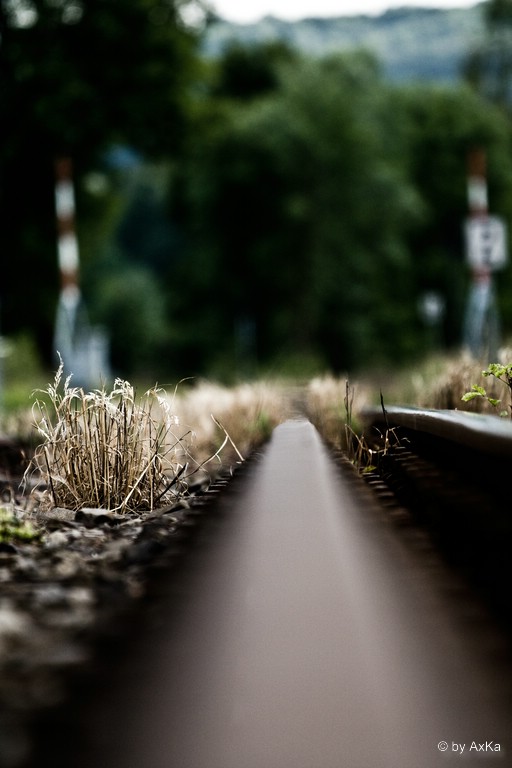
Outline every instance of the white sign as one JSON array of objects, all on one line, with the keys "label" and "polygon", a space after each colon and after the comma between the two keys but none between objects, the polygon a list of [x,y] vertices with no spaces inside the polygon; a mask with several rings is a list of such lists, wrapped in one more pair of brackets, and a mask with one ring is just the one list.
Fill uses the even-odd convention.
[{"label": "white sign", "polygon": [[507,238],[506,225],[499,216],[488,216],[474,217],[466,220],[465,227],[466,253],[467,262],[472,269],[493,270],[501,268],[506,264],[508,256],[507,249]]}]

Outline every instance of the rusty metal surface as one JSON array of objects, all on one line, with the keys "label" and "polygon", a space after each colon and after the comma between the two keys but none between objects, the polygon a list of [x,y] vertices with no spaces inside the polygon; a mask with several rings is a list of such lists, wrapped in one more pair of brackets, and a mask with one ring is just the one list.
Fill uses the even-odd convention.
[{"label": "rusty metal surface", "polygon": [[432,768],[455,765],[512,765],[512,709],[510,669],[499,640],[484,631],[453,585],[439,586],[439,573],[412,554],[365,495],[359,497],[349,479],[346,483],[310,422],[298,419],[278,426],[261,458],[254,462],[241,484],[220,503],[217,517],[179,580],[175,577],[148,635],[122,669],[121,681],[107,680],[104,698],[98,701],[87,727],[88,750],[75,755],[74,766],[112,768]]}]

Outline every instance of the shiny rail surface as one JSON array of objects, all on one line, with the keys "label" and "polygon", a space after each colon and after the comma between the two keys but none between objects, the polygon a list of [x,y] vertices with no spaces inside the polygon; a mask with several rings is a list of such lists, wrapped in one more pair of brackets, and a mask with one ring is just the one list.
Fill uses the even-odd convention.
[{"label": "shiny rail surface", "polygon": [[508,459],[512,458],[512,420],[487,415],[449,410],[438,410],[391,406],[385,408],[386,417],[380,408],[367,409],[362,415],[367,423],[378,423],[382,426],[387,422],[394,427],[398,426],[406,429],[444,439],[467,448],[475,449],[479,452]]},{"label": "shiny rail surface", "polygon": [[512,637],[512,516],[510,512],[510,487],[512,448],[512,422],[508,419],[456,411],[439,411],[399,407],[390,407],[383,413],[382,409],[369,409],[364,414],[367,436],[391,434],[391,449],[380,459],[377,471],[379,478],[394,495],[397,502],[407,509],[417,523],[428,531],[445,558],[463,573],[467,581],[482,595],[491,611]]},{"label": "shiny rail surface", "polygon": [[105,678],[105,687],[88,714],[85,741],[75,743],[73,768],[314,768],[433,768],[463,764],[469,766],[512,765],[512,677],[500,634],[489,629],[461,588],[445,577],[435,558],[420,556],[398,535],[357,479],[337,465],[311,423],[299,418],[277,427],[268,446],[221,497],[214,514],[203,526],[199,541],[182,569],[170,576],[156,612],[120,669]]},{"label": "shiny rail surface", "polygon": [[[382,463],[381,472],[411,480],[415,471],[419,481],[416,488],[413,480],[406,504],[413,507],[423,496],[427,505],[441,507],[448,512],[452,509],[462,509],[466,514],[470,511],[479,517],[502,518],[500,525],[512,535],[512,519],[509,513],[510,478],[512,454],[512,420],[457,411],[431,410],[406,407],[386,407],[385,411],[375,408],[366,410],[363,414],[366,438],[387,434],[390,438],[391,451]],[[407,480],[401,489],[406,490]]]}]

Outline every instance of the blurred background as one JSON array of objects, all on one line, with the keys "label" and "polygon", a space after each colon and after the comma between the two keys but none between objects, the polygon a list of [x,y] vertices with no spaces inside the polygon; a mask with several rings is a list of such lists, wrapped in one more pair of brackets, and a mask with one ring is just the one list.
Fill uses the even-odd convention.
[{"label": "blurred background", "polygon": [[[226,383],[264,375],[307,375],[408,364],[435,350],[456,350],[463,344],[465,310],[473,278],[467,263],[463,227],[468,215],[468,157],[477,149],[485,158],[485,181],[490,210],[508,225],[512,215],[512,1],[494,0],[456,8],[393,8],[372,16],[340,14],[289,21],[270,16],[244,25],[223,19],[213,3],[178,0],[0,0],[0,249],[2,256],[0,323],[3,378],[33,383],[56,368],[56,351],[85,354],[90,385],[101,375],[164,383],[203,375]],[[494,281],[501,339],[512,332],[512,277],[506,265]]]}]

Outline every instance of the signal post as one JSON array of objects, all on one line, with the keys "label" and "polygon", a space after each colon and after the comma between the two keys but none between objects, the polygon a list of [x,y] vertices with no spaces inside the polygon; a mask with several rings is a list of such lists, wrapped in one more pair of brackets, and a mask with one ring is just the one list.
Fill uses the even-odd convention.
[{"label": "signal post", "polygon": [[499,334],[499,319],[494,286],[493,273],[507,263],[507,236],[505,223],[502,218],[489,214],[486,172],[486,158],[484,150],[476,149],[469,154],[468,163],[468,195],[469,215],[464,226],[466,260],[471,272],[471,283],[464,325],[464,345],[473,357],[480,359],[486,357],[488,362],[496,358]]}]

